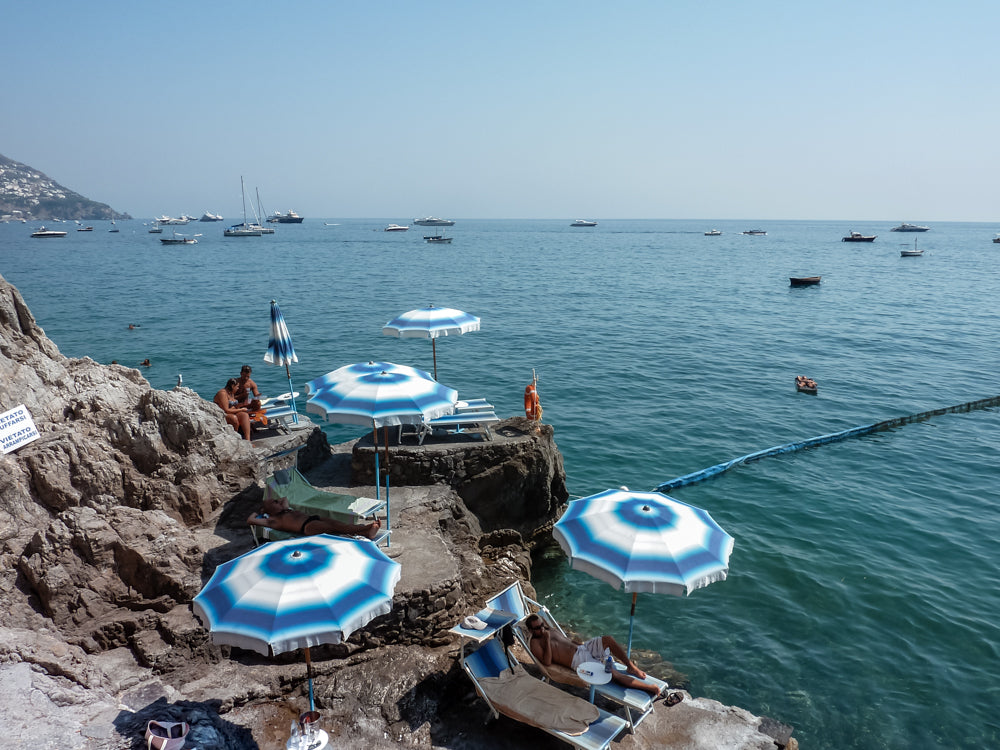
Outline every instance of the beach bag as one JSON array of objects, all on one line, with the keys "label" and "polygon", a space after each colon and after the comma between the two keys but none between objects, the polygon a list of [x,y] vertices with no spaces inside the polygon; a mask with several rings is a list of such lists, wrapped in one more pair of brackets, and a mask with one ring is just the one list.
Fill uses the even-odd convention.
[{"label": "beach bag", "polygon": [[147,725],[146,734],[147,750],[180,750],[183,746],[190,727],[187,722],[165,722],[150,720]]}]

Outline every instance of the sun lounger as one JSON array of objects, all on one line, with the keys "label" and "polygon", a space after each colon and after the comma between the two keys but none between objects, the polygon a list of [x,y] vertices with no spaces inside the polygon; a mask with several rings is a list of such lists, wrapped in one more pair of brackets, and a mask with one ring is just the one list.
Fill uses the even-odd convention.
[{"label": "sun lounger", "polygon": [[581,750],[605,750],[627,725],[621,718],[602,710],[585,700],[567,693],[530,675],[504,648],[497,638],[489,638],[474,652],[466,656],[463,651],[461,660],[463,668],[472,680],[478,693],[486,702],[495,718],[502,714],[517,721],[537,727]]},{"label": "sun lounger", "polygon": [[473,412],[493,412],[495,407],[486,400],[482,398],[457,401],[455,405],[455,414],[463,414]]},{"label": "sun lounger", "polygon": [[[547,625],[566,636],[565,632],[547,608],[527,596],[518,581],[486,601],[487,607],[512,612],[518,619],[513,631],[518,640],[535,662],[542,674],[550,681],[580,687],[591,688],[589,684],[583,681],[574,670],[558,664],[543,665],[534,658],[529,646],[530,636],[525,629],[524,620],[528,615],[535,613],[545,621]],[[606,684],[593,686],[597,693],[623,707],[630,730],[634,730],[653,710],[654,698],[644,691],[627,688],[613,681]],[[667,683],[647,674],[646,682],[656,685],[662,691],[666,689]],[[616,668],[623,672],[624,665],[616,663]]]},{"label": "sun lounger", "polygon": [[[265,482],[264,499],[286,498],[290,508],[309,514],[353,524],[363,523],[385,509],[386,504],[384,500],[359,497],[328,492],[314,488],[296,468],[275,471]],[[251,525],[255,543],[292,538],[298,535],[261,526]],[[374,540],[377,546],[389,537],[389,530],[381,529]]]},{"label": "sun lounger", "polygon": [[[417,438],[419,444],[423,444],[426,437],[433,433],[442,433],[451,434],[458,433],[483,436],[488,440],[492,440],[490,426],[501,421],[499,417],[492,411],[471,411],[473,412],[451,414],[427,421],[415,426],[414,434]],[[400,427],[400,439],[405,435]]]}]

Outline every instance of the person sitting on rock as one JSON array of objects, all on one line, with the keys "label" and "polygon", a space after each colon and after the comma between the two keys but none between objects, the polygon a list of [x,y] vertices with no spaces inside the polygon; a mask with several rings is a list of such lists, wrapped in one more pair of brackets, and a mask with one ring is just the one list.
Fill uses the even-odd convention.
[{"label": "person sitting on rock", "polygon": [[246,521],[251,525],[262,526],[294,534],[311,535],[325,533],[339,535],[354,535],[374,539],[377,535],[381,525],[379,519],[363,524],[351,524],[315,515],[309,515],[303,512],[289,508],[287,498],[269,498],[264,500],[259,511],[251,514]]},{"label": "person sitting on rock", "polygon": [[259,400],[260,394],[257,384],[250,377],[252,370],[250,365],[246,364],[242,366],[235,393],[236,398],[240,405],[246,407],[251,411],[257,411],[261,408],[261,404]]},{"label": "person sitting on rock", "polygon": [[226,421],[229,424],[247,440],[250,440],[251,424],[249,412],[247,408],[239,406],[235,394],[237,383],[236,379],[230,377],[225,387],[217,392],[213,400],[224,412]]},{"label": "person sitting on rock", "polygon": [[631,661],[619,643],[611,636],[597,636],[584,643],[573,641],[557,630],[549,628],[539,615],[531,613],[524,622],[530,633],[530,650],[541,665],[548,666],[554,663],[575,670],[581,663],[589,661],[603,663],[605,649],[609,649],[612,656],[626,666],[626,674],[616,670],[612,670],[612,680],[627,688],[642,690],[657,698],[660,694],[660,688],[653,683],[645,682],[646,674]]}]

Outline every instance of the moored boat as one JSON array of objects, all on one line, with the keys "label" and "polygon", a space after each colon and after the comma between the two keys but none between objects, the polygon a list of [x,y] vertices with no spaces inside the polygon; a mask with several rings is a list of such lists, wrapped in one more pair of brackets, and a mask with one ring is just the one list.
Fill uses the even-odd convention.
[{"label": "moored boat", "polygon": [[383,229],[386,232],[397,232],[408,231],[409,226],[401,225],[391,223]]},{"label": "moored boat", "polygon": [[571,223],[570,227],[593,227],[597,226],[597,222],[588,220],[578,219]]},{"label": "moored boat", "polygon": [[750,230],[744,230],[742,233],[743,235],[762,236],[766,235],[768,233],[764,230],[758,229],[752,229]]},{"label": "moored boat", "polygon": [[215,222],[223,220],[223,216],[219,214],[213,214],[209,212],[205,212],[199,220],[199,221],[204,222]]},{"label": "moored boat", "polygon": [[429,216],[422,219],[414,219],[412,223],[418,226],[452,226],[456,223],[450,220]]},{"label": "moored boat", "polygon": [[899,232],[925,232],[930,230],[929,227],[910,224],[904,222],[900,225],[891,229],[890,231]]},{"label": "moored boat", "polygon": [[430,236],[424,236],[425,242],[432,244],[450,244],[453,238],[440,235],[432,235]]},{"label": "moored boat", "polygon": [[816,285],[821,282],[821,276],[811,276],[809,277],[790,277],[790,286],[803,286]]},{"label": "moored boat", "polygon": [[50,238],[63,237],[67,236],[67,232],[59,230],[49,230],[44,226],[42,226],[30,235],[32,238]]},{"label": "moored boat", "polygon": [[183,235],[178,235],[175,231],[171,237],[167,238],[160,238],[161,243],[168,245],[193,244],[197,244],[197,239],[195,238],[202,235],[198,234],[191,237]]},{"label": "moored boat", "polygon": [[993,243],[1000,244],[1000,234],[998,234],[992,241]]},{"label": "moored boat", "polygon": [[722,232],[721,231],[716,229],[711,230],[703,232],[705,236],[721,236]]},{"label": "moored boat", "polygon": [[872,242],[876,239],[877,235],[864,235],[860,232],[850,231],[849,235],[842,238],[842,242]]},{"label": "moored boat", "polygon": [[283,214],[276,212],[271,216],[267,218],[267,223],[302,223],[304,217],[299,216],[295,211],[290,209],[286,214]]}]

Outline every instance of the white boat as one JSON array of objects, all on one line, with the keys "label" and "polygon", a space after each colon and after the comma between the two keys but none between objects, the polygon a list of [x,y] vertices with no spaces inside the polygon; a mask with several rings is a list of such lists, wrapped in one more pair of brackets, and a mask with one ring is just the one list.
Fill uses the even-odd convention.
[{"label": "white boat", "polygon": [[923,250],[917,248],[917,241],[915,237],[913,249],[907,249],[901,250],[900,257],[918,257],[923,255]]},{"label": "white boat", "polygon": [[597,226],[597,222],[588,220],[578,219],[571,223],[570,227],[593,227]]},{"label": "white boat", "polygon": [[386,232],[395,232],[408,231],[409,226],[400,225],[392,223],[383,229]]},{"label": "white boat", "polygon": [[223,216],[218,214],[213,214],[209,212],[205,212],[199,221],[204,222],[215,222],[223,220]]},{"label": "white boat", "polygon": [[250,225],[252,229],[257,229],[263,234],[274,234],[276,230],[272,227],[265,227],[261,222],[261,218],[264,214],[259,193],[259,188],[256,189],[257,203],[257,207],[255,210],[252,203],[251,206],[255,216],[255,221]]},{"label": "white boat", "polygon": [[924,232],[929,231],[929,227],[910,224],[906,223],[902,223],[902,224],[891,229],[890,231],[897,232]]},{"label": "white boat", "polygon": [[56,230],[49,230],[44,226],[42,226],[30,235],[32,238],[47,238],[64,237],[68,234],[66,231]]},{"label": "white boat", "polygon": [[430,216],[420,219],[414,219],[412,223],[419,226],[453,226],[456,222],[449,220]]},{"label": "white boat", "polygon": [[241,189],[243,200],[243,222],[240,224],[236,224],[224,230],[224,237],[236,237],[261,236],[262,233],[259,227],[255,228],[247,222],[246,213],[245,186],[241,175]]},{"label": "white boat", "polygon": [[188,221],[187,217],[174,218],[164,215],[155,219],[160,225],[186,225]]},{"label": "white boat", "polygon": [[191,237],[183,235],[178,235],[175,231],[171,237],[167,238],[160,238],[161,243],[168,245],[193,244],[197,244],[197,237],[201,236],[201,234],[197,234]]},{"label": "white boat", "polygon": [[113,217],[111,220],[111,227],[108,231],[111,233],[117,233],[120,231],[116,224],[116,223]]},{"label": "white boat", "polygon": [[158,222],[154,220],[153,224],[148,231],[148,233],[162,233],[162,226]]},{"label": "white boat", "polygon": [[90,232],[94,231],[94,230],[93,226],[87,225],[89,226],[82,226],[78,227],[76,231],[81,232]]},{"label": "white boat", "polygon": [[282,214],[279,212],[274,212],[267,220],[268,223],[302,223],[304,217],[299,216],[294,210],[289,209],[289,210],[286,214]]},{"label": "white boat", "polygon": [[706,236],[721,236],[722,234],[721,230],[714,229],[713,230],[705,231],[704,234]]}]

